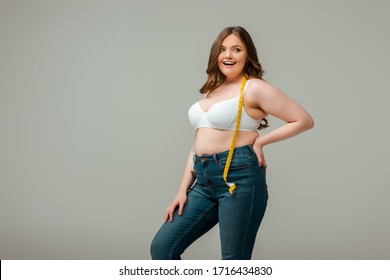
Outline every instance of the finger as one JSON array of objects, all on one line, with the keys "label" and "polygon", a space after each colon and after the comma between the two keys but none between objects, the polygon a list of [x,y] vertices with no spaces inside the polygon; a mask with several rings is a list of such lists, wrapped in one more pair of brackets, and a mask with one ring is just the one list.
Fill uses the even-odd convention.
[{"label": "finger", "polygon": [[165,212],[164,219],[164,223],[166,223],[168,219],[169,215],[169,207]]},{"label": "finger", "polygon": [[169,221],[170,220],[171,223],[173,220],[173,213],[175,208],[173,207],[172,206],[169,212],[170,217]]},{"label": "finger", "polygon": [[258,160],[258,165],[261,166],[263,165],[263,155],[260,151],[260,153],[256,153],[256,156]]},{"label": "finger", "polygon": [[258,157],[258,162],[259,166],[262,166],[263,165],[263,161],[262,157]]},{"label": "finger", "polygon": [[179,206],[179,209],[178,214],[181,216],[183,212],[184,205],[185,204],[181,202]]}]

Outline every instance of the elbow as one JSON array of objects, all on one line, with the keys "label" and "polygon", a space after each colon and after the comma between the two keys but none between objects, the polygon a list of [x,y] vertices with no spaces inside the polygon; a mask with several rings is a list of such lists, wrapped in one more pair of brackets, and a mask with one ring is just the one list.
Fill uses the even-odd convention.
[{"label": "elbow", "polygon": [[305,129],[308,130],[313,128],[314,126],[314,122],[313,118],[309,115],[305,120],[304,122],[305,126]]},{"label": "elbow", "polygon": [[297,120],[297,123],[299,127],[299,133],[312,129],[314,126],[314,122],[313,118],[309,115],[307,115]]}]

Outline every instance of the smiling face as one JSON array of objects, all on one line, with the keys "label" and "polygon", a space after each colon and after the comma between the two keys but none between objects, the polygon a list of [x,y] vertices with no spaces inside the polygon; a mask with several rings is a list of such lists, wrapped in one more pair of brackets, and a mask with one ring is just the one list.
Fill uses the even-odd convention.
[{"label": "smiling face", "polygon": [[241,79],[244,72],[244,68],[246,64],[247,58],[247,52],[244,44],[236,34],[231,34],[223,40],[218,58],[218,66],[220,70],[226,77],[226,79],[232,81],[237,79]]},{"label": "smiling face", "polygon": [[[208,76],[207,80],[200,90],[201,93],[208,93],[212,92],[224,83],[229,83],[238,81],[245,74],[250,78],[255,78],[262,79],[264,71],[259,61],[255,45],[250,35],[243,27],[237,26],[231,26],[223,29],[218,35],[211,47],[208,63],[206,70]],[[231,48],[235,45],[235,49]],[[229,63],[233,65],[228,65]]]}]

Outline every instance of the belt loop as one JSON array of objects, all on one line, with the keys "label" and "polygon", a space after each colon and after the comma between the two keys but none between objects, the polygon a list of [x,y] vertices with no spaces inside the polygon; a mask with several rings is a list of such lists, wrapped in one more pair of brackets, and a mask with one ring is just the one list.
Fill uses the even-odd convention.
[{"label": "belt loop", "polygon": [[253,148],[253,144],[250,144],[249,147],[254,154],[255,152]]},{"label": "belt loop", "polygon": [[219,164],[219,163],[218,159],[217,154],[213,154],[213,159],[215,164]]}]

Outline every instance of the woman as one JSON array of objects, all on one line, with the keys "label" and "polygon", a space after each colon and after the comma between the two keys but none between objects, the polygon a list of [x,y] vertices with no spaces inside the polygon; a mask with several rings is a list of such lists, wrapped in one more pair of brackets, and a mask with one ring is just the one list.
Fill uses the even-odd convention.
[{"label": "woman", "polygon": [[[251,259],[256,235],[266,208],[268,196],[265,174],[267,165],[263,153],[263,146],[289,138],[313,127],[313,121],[310,115],[299,105],[278,89],[262,79],[263,70],[258,60],[257,51],[249,34],[243,27],[226,27],[218,36],[211,48],[207,72],[209,78],[200,90],[206,96],[189,109],[189,120],[196,130],[195,142],[188,156],[182,180],[178,192],[165,213],[164,223],[152,241],[151,248],[152,259],[178,259],[188,246],[219,222],[222,259]],[[266,115],[271,115],[286,122],[286,124],[264,135],[259,135],[257,130],[267,126]],[[239,93],[244,96],[240,113],[240,100]],[[229,150],[233,156],[229,160]],[[235,136],[236,124],[238,128]]]}]

